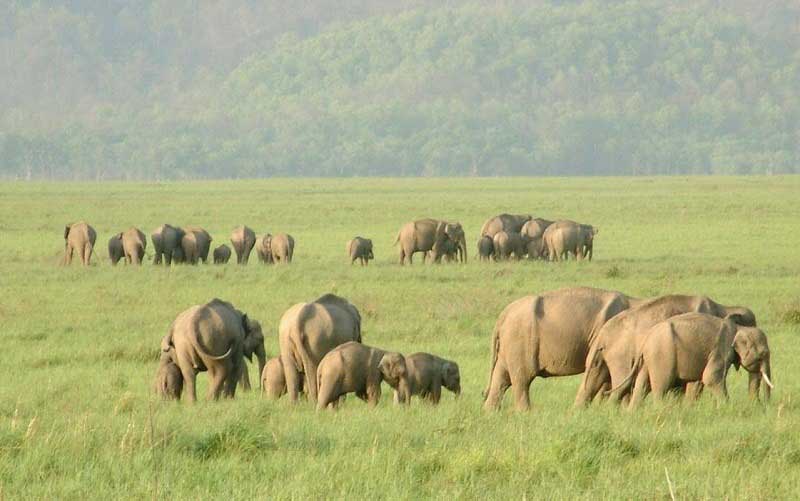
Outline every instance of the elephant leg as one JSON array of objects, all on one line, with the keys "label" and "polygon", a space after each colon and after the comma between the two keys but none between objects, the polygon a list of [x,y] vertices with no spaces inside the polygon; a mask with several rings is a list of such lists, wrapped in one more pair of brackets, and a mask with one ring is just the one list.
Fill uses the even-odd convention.
[{"label": "elephant leg", "polygon": [[89,265],[91,256],[92,248],[87,242],[83,247],[81,253],[81,257],[82,263],[85,267]]},{"label": "elephant leg", "polygon": [[650,390],[650,381],[648,371],[646,366],[642,366],[637,374],[632,393],[629,406],[631,408],[637,407],[644,399]]},{"label": "elephant leg", "polygon": [[186,395],[189,402],[193,403],[197,401],[196,388],[196,382],[197,372],[191,367],[191,363],[187,361],[180,361],[179,366],[184,382],[184,392]]},{"label": "elephant leg", "polygon": [[368,383],[366,391],[367,402],[370,407],[376,407],[380,400],[381,394],[380,380],[376,383]]},{"label": "elephant leg", "polygon": [[669,391],[674,381],[671,369],[661,369],[655,366],[653,370],[648,369],[649,365],[645,361],[640,370],[647,373],[650,388],[652,392],[654,400],[661,401]]},{"label": "elephant leg", "polygon": [[702,382],[688,382],[685,387],[685,400],[692,402],[698,400],[703,390],[704,386]]},{"label": "elephant leg", "polygon": [[243,359],[241,366],[240,376],[238,379],[241,385],[243,391],[251,391],[251,386],[249,378],[249,374],[246,362],[245,363]]},{"label": "elephant leg", "polygon": [[[234,366],[227,371],[227,377],[224,379],[223,396],[227,398],[234,398],[237,387],[245,376],[246,365],[242,359],[242,363],[238,367]],[[247,390],[249,391],[249,377],[247,380],[248,386]]]},{"label": "elephant leg", "polygon": [[437,405],[440,401],[441,395],[441,382],[434,382],[432,386],[431,390],[429,394],[429,400],[433,405]]},{"label": "elephant leg", "polygon": [[484,405],[484,410],[498,410],[500,406],[504,394],[511,384],[510,376],[503,360],[498,359],[492,372],[490,384],[486,397]]},{"label": "elephant leg", "polygon": [[208,367],[209,381],[209,386],[207,392],[207,400],[218,400],[222,393],[224,383],[226,382],[226,372],[220,368],[216,367]]},{"label": "elephant leg", "polygon": [[599,395],[605,399],[605,391],[609,390],[611,386],[608,368],[604,362],[601,362],[596,365],[589,367],[584,376],[575,399],[575,406],[587,406]]},{"label": "elephant leg", "polygon": [[710,365],[705,368],[702,377],[702,382],[712,393],[718,401],[722,401],[727,400],[728,396],[726,387],[725,370],[719,367],[713,367]]},{"label": "elephant leg", "polygon": [[338,381],[330,381],[325,378],[324,377],[319,389],[317,403],[317,410],[322,410],[328,408],[334,408],[337,401],[338,403],[339,389]]},{"label": "elephant leg", "polygon": [[511,385],[515,400],[515,406],[518,411],[526,411],[530,409],[530,387],[534,378],[525,374],[511,374]]},{"label": "elephant leg", "polygon": [[292,363],[284,363],[284,375],[285,377],[287,394],[292,402],[297,402],[301,388],[301,383],[300,374],[296,369]]}]

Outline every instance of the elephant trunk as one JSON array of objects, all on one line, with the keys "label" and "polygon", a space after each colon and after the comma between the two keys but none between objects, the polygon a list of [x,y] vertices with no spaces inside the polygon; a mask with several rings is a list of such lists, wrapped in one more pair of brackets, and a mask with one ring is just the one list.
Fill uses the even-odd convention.
[{"label": "elephant trunk", "polygon": [[256,347],[255,353],[258,359],[258,371],[259,386],[263,389],[262,380],[262,376],[266,362],[266,353],[263,344]]},{"label": "elephant trunk", "polygon": [[460,238],[458,245],[460,250],[461,260],[462,262],[466,263],[467,261],[467,249],[466,238],[463,234]]}]

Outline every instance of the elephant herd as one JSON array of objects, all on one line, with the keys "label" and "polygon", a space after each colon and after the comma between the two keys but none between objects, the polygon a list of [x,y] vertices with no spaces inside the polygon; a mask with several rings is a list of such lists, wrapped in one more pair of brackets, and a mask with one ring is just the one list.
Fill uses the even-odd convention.
[{"label": "elephant herd", "polygon": [[260,324],[227,302],[217,299],[190,308],[178,315],[161,343],[161,357],[156,375],[155,390],[166,399],[180,399],[184,391],[189,401],[196,401],[196,377],[199,372],[209,372],[208,398],[233,397],[238,384],[248,390],[250,386],[245,359],[251,360],[254,353],[258,359],[262,394],[276,399],[285,394],[294,402],[304,393],[319,409],[334,408],[347,393],[351,393],[375,406],[381,397],[381,386],[384,381],[394,390],[394,400],[398,403],[409,403],[412,396],[416,395],[433,403],[439,403],[443,386],[458,395],[461,391],[459,369],[457,363],[426,353],[406,355],[365,345],[361,336],[361,316],[356,307],[343,298],[332,294],[326,294],[312,302],[295,304],[285,312],[279,321],[279,355],[267,361],[263,334]]},{"label": "elephant herd", "polygon": [[[477,247],[480,260],[504,260],[512,258],[547,259],[554,261],[566,259],[571,255],[576,259],[591,259],[593,254],[593,240],[598,231],[595,227],[568,220],[551,221],[526,215],[501,214],[488,219],[481,228]],[[163,223],[150,234],[154,253],[153,264],[160,264],[208,262],[210,253],[215,264],[226,264],[235,252],[237,264],[247,264],[251,253],[255,249],[261,263],[291,263],[296,241],[291,235],[283,233],[258,237],[252,229],[246,226],[238,226],[229,237],[232,248],[224,243],[211,250],[212,236],[200,226],[177,227]],[[427,218],[409,222],[403,225],[395,238],[394,245],[398,247],[400,264],[412,264],[414,253],[423,252],[423,261],[435,262],[467,262],[467,248],[465,232],[461,223]],[[111,237],[108,243],[108,254],[112,266],[124,259],[127,264],[142,264],[147,246],[147,238],[140,229],[132,227]],[[89,265],[96,239],[96,231],[86,221],[66,225],[64,233],[65,247],[63,263],[69,265],[76,250],[83,265]],[[359,261],[362,266],[374,258],[372,239],[356,236],[347,243],[346,252],[351,264]]]},{"label": "elephant herd", "polygon": [[[584,374],[574,404],[583,407],[600,398],[634,407],[651,392],[657,401],[673,391],[695,400],[705,388],[721,400],[727,398],[726,379],[730,366],[749,372],[749,393],[758,400],[762,381],[767,400],[773,387],[767,336],[756,325],[755,314],[747,307],[723,305],[706,296],[672,295],[641,299],[618,292],[586,287],[573,287],[520,298],[502,310],[492,333],[488,384],[483,394],[484,409],[498,410],[505,392],[511,388],[517,410],[530,408],[529,388],[533,379]],[[196,401],[195,382],[198,372],[209,372],[208,398],[234,397],[237,385],[250,389],[245,358],[258,357],[261,393],[275,400],[283,395],[296,402],[303,394],[320,409],[335,408],[349,392],[372,405],[379,403],[383,381],[393,389],[395,403],[407,404],[416,395],[436,405],[444,388],[461,395],[459,364],[429,353],[403,354],[366,345],[362,342],[360,313],[352,303],[341,297],[328,293],[312,302],[293,305],[280,317],[278,333],[279,355],[268,360],[260,324],[225,301],[215,299],[206,304],[192,307],[178,315],[161,343],[161,358],[156,375],[155,390],[166,399],[180,399],[184,389],[189,401]]]}]

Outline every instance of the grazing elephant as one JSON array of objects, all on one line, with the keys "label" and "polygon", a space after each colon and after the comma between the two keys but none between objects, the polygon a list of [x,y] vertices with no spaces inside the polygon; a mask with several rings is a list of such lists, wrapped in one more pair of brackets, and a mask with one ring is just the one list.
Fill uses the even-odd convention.
[{"label": "grazing elephant", "polygon": [[237,256],[237,264],[248,264],[250,254],[256,242],[256,236],[253,230],[246,226],[240,226],[233,230],[230,239]]},{"label": "grazing elephant", "polygon": [[179,368],[174,362],[169,352],[162,352],[154,383],[154,391],[165,400],[180,400],[183,389],[183,377]]},{"label": "grazing elephant", "polygon": [[292,261],[295,244],[295,239],[290,235],[281,233],[274,235],[265,234],[263,241],[265,252],[268,252],[270,256],[269,263],[291,263]]},{"label": "grazing elephant", "polygon": [[586,357],[593,340],[605,323],[639,301],[618,292],[585,287],[576,287],[547,292],[536,296],[524,297],[509,304],[500,314],[493,331],[491,345],[491,363],[484,407],[488,410],[498,409],[505,392],[511,385],[518,410],[527,410],[530,406],[529,387],[535,377],[553,377],[574,375],[583,372]]},{"label": "grazing elephant", "polygon": [[357,236],[348,242],[347,247],[347,252],[352,264],[359,259],[361,266],[368,265],[369,260],[374,259],[372,240]]},{"label": "grazing elephant", "polygon": [[182,239],[181,244],[184,260],[190,264],[195,265],[200,261],[207,263],[210,249],[210,245],[213,239],[207,231],[199,227],[194,226],[190,226],[183,229],[185,233]]},{"label": "grazing elephant", "polygon": [[410,386],[405,358],[402,354],[382,350],[351,341],[337,347],[326,354],[319,364],[316,383],[319,389],[317,404],[318,410],[337,406],[339,398],[349,393],[355,393],[357,397],[368,402],[372,407],[378,404],[381,394],[381,384],[384,380],[398,393],[397,402],[406,404],[410,401]]},{"label": "grazing elephant", "polygon": [[520,232],[522,237],[526,253],[530,259],[539,259],[544,258],[547,254],[543,236],[545,231],[554,222],[539,218],[534,218],[524,224]]},{"label": "grazing elephant", "polygon": [[172,226],[168,224],[163,224],[152,232],[151,237],[155,254],[153,263],[157,265],[163,263],[170,266],[174,258],[177,262],[183,261],[183,253],[181,244],[185,233],[183,229]]},{"label": "grazing elephant", "polygon": [[481,236],[478,241],[477,245],[479,258],[481,260],[488,260],[494,257],[495,250],[492,237],[486,236]]},{"label": "grazing elephant", "polygon": [[96,239],[96,231],[89,225],[85,221],[66,225],[64,233],[65,247],[63,264],[70,265],[72,261],[73,253],[77,251],[82,264],[87,267],[90,263],[90,260]]},{"label": "grazing elephant", "polygon": [[574,255],[576,259],[582,259],[586,250],[592,248],[593,238],[598,231],[589,225],[582,225],[573,221],[563,220],[554,223],[547,227],[543,235],[544,245],[549,255],[550,261],[559,261],[562,259],[566,260],[570,254]]},{"label": "grazing elephant", "polygon": [[213,254],[213,260],[214,264],[226,264],[229,260],[231,256],[231,249],[225,244],[223,244],[214,249]]},{"label": "grazing elephant", "polygon": [[[647,300],[612,319],[599,331],[585,360],[585,373],[574,403],[578,406],[588,405],[602,391],[619,386],[636,362],[636,352],[637,346],[643,335],[653,326],[674,316],[690,312],[705,313],[721,318],[731,318],[735,323],[745,326],[756,326],[755,316],[749,308],[722,305],[705,296],[677,295],[668,295]],[[612,395],[614,401],[627,397],[629,393],[618,391]]]},{"label": "grazing elephant", "polygon": [[275,357],[268,360],[261,374],[261,395],[273,399],[278,399],[287,392],[284,370],[280,357]]},{"label": "grazing elephant", "polygon": [[289,308],[282,316],[279,327],[280,359],[283,365],[288,394],[292,401],[297,401],[301,388],[300,376],[304,376],[304,386],[311,401],[317,401],[317,366],[325,355],[337,346],[350,341],[361,342],[361,317],[356,307],[343,298],[332,294],[327,294],[310,303],[299,303]]},{"label": "grazing elephant", "polygon": [[207,395],[209,399],[218,399],[221,394],[232,398],[235,394],[236,385],[241,380],[244,385],[246,367],[244,358],[252,359],[252,354],[256,354],[259,364],[259,375],[263,372],[266,359],[263,334],[259,323],[233,307],[230,303],[215,298],[206,304],[193,306],[178,315],[161,344],[162,351],[170,354],[173,361],[180,369],[186,389],[187,398],[192,402],[196,401],[196,377],[198,372],[209,371],[210,381]]},{"label": "grazing elephant", "polygon": [[517,260],[521,259],[525,254],[525,249],[521,235],[518,233],[512,232],[500,231],[494,235],[493,239],[494,255],[494,260],[507,260],[511,258],[512,253]]},{"label": "grazing elephant", "polygon": [[108,246],[108,253],[112,266],[116,266],[117,264],[125,255],[122,242],[122,233],[113,236],[109,239]]},{"label": "grazing elephant", "polygon": [[141,265],[144,255],[147,243],[145,234],[135,227],[132,227],[120,234],[125,258],[127,264],[134,264]]},{"label": "grazing elephant", "polygon": [[[442,386],[446,388],[457,396],[461,394],[460,373],[458,365],[454,362],[426,353],[416,353],[405,357],[406,366],[408,374],[410,396],[416,395],[433,404],[438,404],[441,397]],[[395,403],[400,401],[399,391],[394,391]]]},{"label": "grazing elephant", "polygon": [[463,228],[460,223],[453,223],[431,219],[422,219],[407,223],[400,229],[394,244],[400,244],[400,263],[405,264],[406,257],[411,265],[413,253],[432,251],[430,255],[434,262],[439,262],[443,254],[443,247],[448,239],[458,242],[459,260],[463,262],[467,261],[466,240]]},{"label": "grazing elephant", "polygon": [[487,236],[492,237],[501,231],[514,232],[519,233],[524,224],[532,219],[532,215],[519,215],[505,214],[505,213],[493,217],[487,220],[482,227],[480,232],[480,236]]},{"label": "grazing elephant", "polygon": [[753,327],[740,327],[730,318],[723,319],[703,313],[692,312],[676,316],[656,324],[643,334],[635,365],[628,376],[613,392],[627,392],[633,383],[630,407],[636,407],[651,390],[654,398],[660,401],[669,390],[679,388],[688,383],[700,383],[700,389],[707,387],[720,399],[727,399],[726,379],[729,366],[734,365],[738,371],[740,363],[750,374],[750,392],[752,397],[757,399],[761,379],[766,383],[765,396],[769,399],[772,383],[767,338],[760,329]]}]

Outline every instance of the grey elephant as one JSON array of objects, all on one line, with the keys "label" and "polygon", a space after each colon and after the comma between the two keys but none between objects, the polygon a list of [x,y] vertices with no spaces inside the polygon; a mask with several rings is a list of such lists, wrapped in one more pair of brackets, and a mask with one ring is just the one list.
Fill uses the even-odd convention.
[{"label": "grey elephant", "polygon": [[547,227],[543,235],[544,245],[551,261],[559,261],[563,259],[567,259],[570,254],[577,259],[583,259],[587,250],[591,250],[593,243],[593,237],[597,234],[597,230],[590,225],[585,225],[577,223],[573,221],[562,220],[554,223]]},{"label": "grey elephant", "polygon": [[374,259],[373,246],[372,240],[358,236],[356,236],[347,243],[347,253],[351,261],[351,265],[357,260],[359,260],[362,266],[368,265],[369,261]]},{"label": "grey elephant", "polygon": [[759,387],[762,380],[766,383],[765,396],[769,399],[771,387],[770,352],[765,334],[759,328],[738,326],[731,318],[724,319],[703,313],[693,312],[675,316],[656,324],[645,333],[637,350],[636,363],[628,376],[613,392],[627,392],[633,384],[630,406],[635,407],[651,392],[656,400],[660,400],[671,390],[689,383],[700,384],[700,389],[707,388],[719,399],[727,399],[726,377],[730,366],[743,367],[750,373],[750,395],[757,400]]},{"label": "grey elephant", "polygon": [[544,258],[548,255],[544,243],[544,232],[554,222],[540,218],[534,218],[525,223],[522,227],[520,231],[525,249],[529,259],[540,259]]},{"label": "grey elephant", "polygon": [[[409,383],[409,391],[411,396],[417,396],[435,405],[439,403],[443,386],[457,396],[461,394],[460,373],[458,363],[427,353],[415,353],[405,357]],[[400,396],[397,389],[394,393],[395,402],[399,402]]]},{"label": "grey elephant", "polygon": [[430,258],[435,262],[439,262],[444,254],[443,249],[448,239],[458,243],[459,260],[463,262],[467,261],[466,240],[463,228],[460,223],[441,221],[433,219],[423,219],[407,223],[401,228],[395,240],[394,245],[400,244],[400,263],[404,265],[407,258],[409,265],[413,262],[413,254],[417,252],[426,253],[431,250]]},{"label": "grey elephant", "polygon": [[160,264],[171,265],[173,259],[180,263],[183,259],[183,252],[181,244],[185,233],[183,229],[166,224],[163,224],[151,232],[151,239],[155,253],[153,263],[157,265]]},{"label": "grey elephant", "polygon": [[[443,261],[448,263],[453,262],[458,262],[460,244],[448,237],[443,241],[439,251],[439,261]],[[433,250],[426,252],[425,256],[427,260],[432,261],[434,260],[433,255]]]},{"label": "grey elephant", "polygon": [[521,234],[513,232],[501,231],[495,234],[493,238],[494,258],[496,260],[509,260],[512,254],[517,260],[521,259],[526,253]]},{"label": "grey elephant", "polygon": [[64,265],[70,265],[75,251],[77,251],[82,265],[88,266],[90,261],[96,239],[96,232],[90,225],[82,221],[81,222],[69,224],[65,226],[64,234],[65,246],[63,262]]},{"label": "grey elephant", "polygon": [[494,246],[492,237],[484,235],[479,238],[477,245],[479,259],[483,261],[488,260],[494,257]]},{"label": "grey elephant", "polygon": [[195,226],[188,226],[184,228],[184,235],[181,241],[181,245],[184,261],[195,266],[200,261],[207,263],[210,250],[210,245],[213,239],[207,231],[202,228]]},{"label": "grey elephant", "polygon": [[175,364],[171,355],[169,352],[162,352],[156,374],[154,385],[154,392],[166,400],[180,400],[183,389],[183,377],[179,367]]},{"label": "grey elephant", "polygon": [[[618,387],[628,374],[636,359],[636,348],[643,335],[656,324],[677,315],[693,312],[709,314],[721,318],[730,318],[741,326],[756,326],[755,314],[749,309],[744,307],[722,305],[706,296],[676,295],[668,295],[644,301],[632,308],[620,314],[604,325],[595,338],[585,360],[585,372],[575,400],[577,406],[588,405],[595,398],[611,388]],[[619,391],[612,394],[612,401],[627,398],[629,393]]]},{"label": "grey elephant", "polygon": [[256,236],[253,230],[246,226],[240,226],[233,230],[230,238],[232,245],[237,257],[237,264],[248,264],[250,254],[256,242]]},{"label": "grey elephant", "polygon": [[283,365],[288,395],[292,401],[297,401],[301,388],[305,389],[310,400],[317,401],[317,366],[325,355],[337,346],[350,341],[361,342],[361,317],[357,309],[345,299],[333,294],[326,294],[310,303],[299,303],[289,308],[280,319],[279,330],[280,356]]},{"label": "grey elephant", "polygon": [[278,399],[287,392],[284,370],[280,357],[275,357],[268,360],[261,374],[261,395],[273,399]]},{"label": "grey elephant", "polygon": [[134,264],[141,265],[146,248],[147,243],[145,234],[135,227],[132,227],[120,234],[125,258],[127,264]]},{"label": "grey elephant", "polygon": [[381,384],[384,380],[398,393],[397,402],[407,404],[410,399],[410,386],[405,358],[402,354],[383,350],[365,345],[358,342],[349,342],[339,346],[327,353],[320,362],[316,382],[319,389],[317,404],[318,410],[337,406],[339,399],[349,393],[355,393],[357,397],[374,406],[379,402],[381,394]]},{"label": "grey elephant", "polygon": [[123,259],[125,254],[122,243],[122,234],[121,233],[114,235],[109,239],[108,246],[108,251],[109,259],[112,265],[112,266],[116,266],[121,259]]},{"label": "grey elephant", "polygon": [[268,234],[263,237],[263,244],[265,251],[270,257],[268,262],[273,263],[285,263],[287,264],[292,262],[295,245],[295,240],[291,235],[281,233],[273,235]]},{"label": "grey elephant", "polygon": [[531,215],[520,214],[516,215],[508,214],[504,213],[493,217],[487,220],[483,225],[480,232],[480,236],[485,236],[494,237],[495,234],[501,231],[514,232],[519,233],[524,224],[532,219]]},{"label": "grey elephant", "polygon": [[260,324],[235,308],[229,303],[216,298],[207,303],[191,307],[178,315],[161,344],[162,352],[168,353],[181,372],[187,397],[192,402],[196,401],[196,377],[199,372],[209,371],[210,381],[207,395],[209,399],[217,399],[221,396],[234,397],[237,384],[243,380],[243,374],[246,370],[245,358],[252,359],[253,353],[258,357],[260,375],[263,371],[266,360],[263,334]]},{"label": "grey elephant", "polygon": [[512,387],[517,410],[527,410],[530,406],[529,387],[534,378],[568,376],[583,373],[587,354],[594,338],[606,322],[641,301],[626,296],[620,292],[584,287],[557,290],[522,298],[511,303],[502,311],[494,327],[491,344],[491,362],[484,406],[488,410],[499,408],[505,391]]},{"label": "grey elephant", "polygon": [[223,244],[214,249],[213,254],[213,260],[214,264],[226,264],[229,260],[232,253],[230,248],[225,244]]}]

